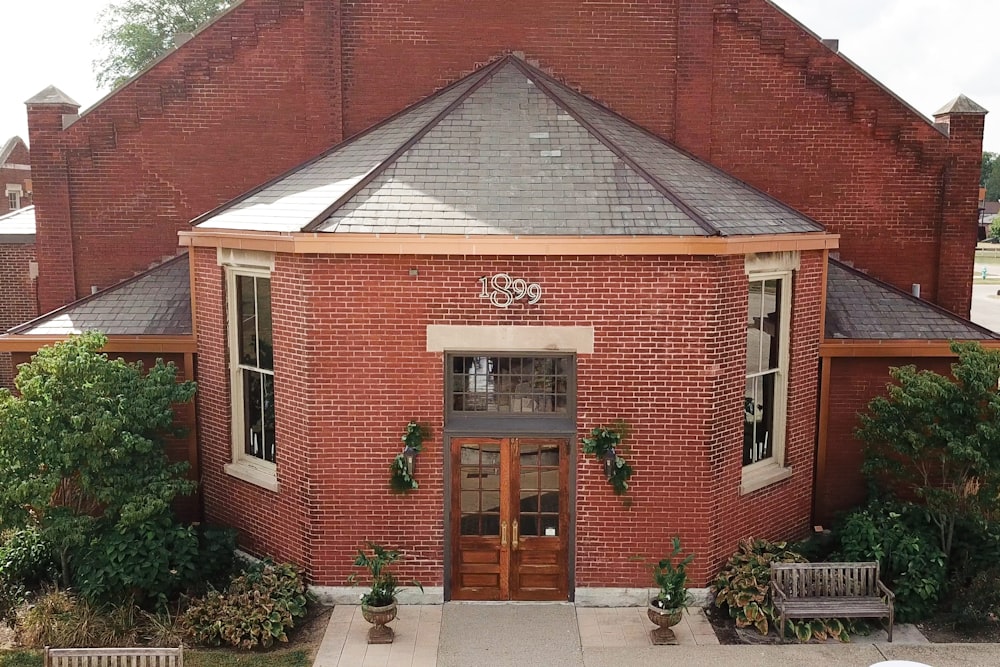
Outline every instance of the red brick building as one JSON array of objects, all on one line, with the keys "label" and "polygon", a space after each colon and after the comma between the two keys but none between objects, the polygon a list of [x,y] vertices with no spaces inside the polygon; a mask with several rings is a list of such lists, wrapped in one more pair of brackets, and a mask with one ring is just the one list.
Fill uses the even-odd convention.
[{"label": "red brick building", "polygon": [[0,183],[4,188],[4,201],[0,202],[0,215],[32,205],[32,190],[30,164],[30,154],[28,148],[20,137],[15,136],[9,139],[0,149]]},{"label": "red brick building", "polygon": [[[354,550],[369,538],[405,549],[411,573],[437,598],[518,597],[594,600],[649,583],[644,561],[658,557],[676,532],[697,555],[695,577],[704,584],[743,536],[798,537],[831,505],[831,477],[858,447],[844,433],[889,367],[929,352],[942,359],[947,338],[995,338],[961,319],[969,313],[984,110],[960,96],[930,122],[766,0],[678,0],[664,3],[568,2],[245,0],[87,113],[54,88],[28,102],[38,226],[39,299],[44,313],[114,284],[177,252],[177,232],[190,249],[197,353],[199,446],[206,518],[236,525],[248,550],[305,564],[315,584],[336,588],[346,580]],[[637,471],[625,499],[613,496],[598,464],[581,456],[578,438],[620,419],[630,425],[627,458]],[[420,488],[402,497],[388,492],[388,467],[411,418],[431,427],[415,469]],[[0,341],[0,349],[32,346],[30,332]],[[849,295],[831,312],[827,292],[847,286]],[[866,274],[828,261],[831,250]]]}]

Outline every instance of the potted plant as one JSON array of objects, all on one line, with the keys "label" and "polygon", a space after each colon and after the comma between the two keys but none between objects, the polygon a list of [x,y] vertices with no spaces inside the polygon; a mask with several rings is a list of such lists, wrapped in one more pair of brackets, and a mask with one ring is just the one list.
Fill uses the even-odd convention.
[{"label": "potted plant", "polygon": [[676,644],[676,637],[670,628],[681,621],[684,609],[692,602],[692,598],[686,587],[688,577],[685,569],[694,560],[694,555],[690,554],[678,560],[681,550],[680,538],[674,535],[671,553],[653,566],[653,579],[659,590],[654,598],[648,603],[647,616],[658,627],[650,632],[653,644]]},{"label": "potted plant", "polygon": [[[361,595],[362,614],[366,621],[373,624],[368,633],[368,644],[392,643],[394,636],[394,631],[386,625],[395,619],[397,612],[397,594],[401,589],[395,577],[387,568],[402,557],[402,551],[387,549],[376,542],[366,542],[370,555],[359,549],[354,565],[366,569],[371,582],[369,591]],[[348,578],[351,583],[357,583],[357,575],[352,575]],[[423,590],[418,582],[412,582],[417,586]]]}]

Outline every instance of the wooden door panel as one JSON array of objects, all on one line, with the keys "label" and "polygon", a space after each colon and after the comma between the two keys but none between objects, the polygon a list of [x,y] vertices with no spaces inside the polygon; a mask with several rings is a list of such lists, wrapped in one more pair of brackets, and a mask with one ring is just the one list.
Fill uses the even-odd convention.
[{"label": "wooden door panel", "polygon": [[[458,600],[568,600],[568,508],[567,457],[568,441],[564,439],[523,439],[457,438],[452,441],[451,520],[452,548],[452,598]],[[520,533],[514,527],[523,524],[528,534],[515,542]]]}]

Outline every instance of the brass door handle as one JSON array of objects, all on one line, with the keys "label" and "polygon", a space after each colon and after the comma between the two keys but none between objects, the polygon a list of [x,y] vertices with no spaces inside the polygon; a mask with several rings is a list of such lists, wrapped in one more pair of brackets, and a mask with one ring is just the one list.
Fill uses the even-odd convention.
[{"label": "brass door handle", "polygon": [[507,544],[507,522],[502,520],[501,525],[501,531],[500,540],[502,548],[506,548]]},{"label": "brass door handle", "polygon": [[512,536],[512,547],[515,551],[518,549],[519,537],[519,525],[517,519],[512,522],[513,535]]}]

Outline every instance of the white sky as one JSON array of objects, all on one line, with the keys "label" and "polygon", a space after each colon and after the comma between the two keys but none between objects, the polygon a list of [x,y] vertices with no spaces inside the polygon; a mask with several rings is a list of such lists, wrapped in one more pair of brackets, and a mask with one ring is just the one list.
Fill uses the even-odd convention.
[{"label": "white sky", "polygon": [[[1000,0],[773,0],[821,37],[840,39],[840,51],[927,117],[961,92],[993,112],[987,118],[984,149],[1000,153]],[[28,141],[24,101],[52,83],[87,109],[104,95],[95,85],[92,64],[100,55],[93,43],[99,32],[97,16],[110,0],[33,0],[17,3],[8,29],[0,41],[0,59],[12,72],[0,90],[0,142],[16,134]]]}]

